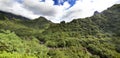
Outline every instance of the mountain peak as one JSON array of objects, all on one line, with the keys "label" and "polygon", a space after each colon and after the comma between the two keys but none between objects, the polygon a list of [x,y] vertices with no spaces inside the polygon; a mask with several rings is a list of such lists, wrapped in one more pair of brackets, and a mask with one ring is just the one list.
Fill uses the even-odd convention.
[{"label": "mountain peak", "polygon": [[96,11],[95,10],[94,15],[100,14],[98,11]]}]

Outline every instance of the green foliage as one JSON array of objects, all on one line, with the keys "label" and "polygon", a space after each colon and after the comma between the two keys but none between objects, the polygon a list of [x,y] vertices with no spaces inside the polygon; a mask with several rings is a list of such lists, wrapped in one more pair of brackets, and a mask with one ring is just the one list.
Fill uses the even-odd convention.
[{"label": "green foliage", "polygon": [[[20,48],[22,44],[22,40],[17,36],[13,33],[15,32],[11,32],[8,30],[6,31],[2,30],[3,33],[0,33],[0,42],[1,50],[12,51],[18,51],[17,48]],[[18,46],[18,44],[19,44],[19,45]]]},{"label": "green foliage", "polygon": [[5,52],[0,53],[0,58],[38,58],[34,56],[24,55],[17,53],[10,53],[3,51]]},{"label": "green foliage", "polygon": [[[4,53],[5,52],[1,52],[0,56],[1,55],[0,57],[9,57],[7,58],[12,57],[14,57],[27,58],[25,57],[29,58],[29,55],[32,56],[34,55],[35,57],[34,58],[36,57],[37,58],[37,57],[42,58],[47,58],[47,54],[48,50],[45,46],[39,44],[39,42],[36,38],[32,37],[30,38],[32,39],[22,39],[15,34],[15,33],[8,30],[7,31],[3,30],[1,30],[0,33],[0,51],[8,51]],[[11,56],[9,56],[10,53]]]}]

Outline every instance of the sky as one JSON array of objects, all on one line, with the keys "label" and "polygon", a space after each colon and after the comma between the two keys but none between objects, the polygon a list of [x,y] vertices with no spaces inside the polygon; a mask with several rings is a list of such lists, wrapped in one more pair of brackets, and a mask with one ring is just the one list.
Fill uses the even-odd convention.
[{"label": "sky", "polygon": [[81,18],[89,17],[93,15],[95,11],[101,12],[105,10],[115,4],[119,4],[120,2],[120,0],[0,0],[0,10],[2,11],[9,12],[14,14],[19,15],[32,19],[38,18],[38,17],[42,16],[55,23],[58,23],[62,21],[70,22],[71,21],[74,19]]}]

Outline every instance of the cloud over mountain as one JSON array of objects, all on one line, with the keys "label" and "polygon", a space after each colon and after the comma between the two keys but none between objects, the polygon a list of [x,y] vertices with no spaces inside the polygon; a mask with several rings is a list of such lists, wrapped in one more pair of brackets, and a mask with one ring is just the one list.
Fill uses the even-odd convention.
[{"label": "cloud over mountain", "polygon": [[40,16],[43,16],[52,21],[56,23],[57,23],[64,20],[65,21],[69,22],[70,21],[73,19],[80,18],[88,17],[93,15],[94,11],[98,11],[100,12],[115,4],[120,2],[120,0],[53,0],[55,1],[51,0],[0,0],[0,10],[13,13],[15,14],[24,16],[32,19],[36,18]]}]

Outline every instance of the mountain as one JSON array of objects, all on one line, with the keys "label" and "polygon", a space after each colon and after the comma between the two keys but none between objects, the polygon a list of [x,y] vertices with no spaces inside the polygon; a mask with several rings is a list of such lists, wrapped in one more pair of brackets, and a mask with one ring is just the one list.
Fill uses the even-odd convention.
[{"label": "mountain", "polygon": [[5,19],[5,17],[9,19],[15,19],[13,18],[17,19],[26,20],[31,20],[25,17],[23,17],[19,15],[14,15],[14,14],[2,11],[0,11],[0,19]]},{"label": "mountain", "polygon": [[83,19],[75,19],[72,21],[68,23],[65,23],[64,21],[58,24],[53,23],[45,18],[43,17],[38,18],[34,20],[30,20],[23,17],[8,13],[4,12],[0,12],[0,53],[1,51],[0,56],[1,58],[5,57],[10,58],[10,57],[25,58],[64,58],[120,58],[120,17],[120,4],[117,4],[100,13],[96,11],[94,15],[95,16],[85,18]]}]

